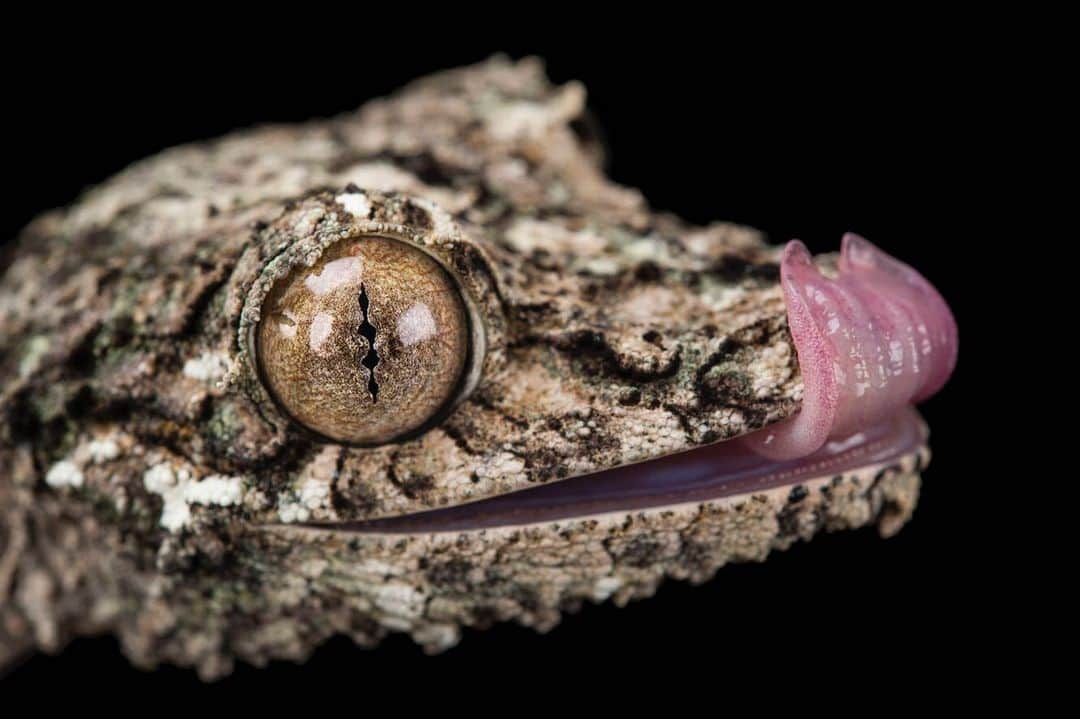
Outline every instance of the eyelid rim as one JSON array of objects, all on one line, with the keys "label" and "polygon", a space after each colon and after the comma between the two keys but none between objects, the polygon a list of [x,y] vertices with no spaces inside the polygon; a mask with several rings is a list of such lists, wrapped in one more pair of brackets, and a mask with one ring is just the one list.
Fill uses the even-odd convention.
[{"label": "eyelid rim", "polygon": [[[339,202],[340,194],[324,191],[286,205],[286,211],[272,224],[257,231],[247,262],[257,264],[251,284],[245,294],[237,328],[239,385],[260,410],[263,418],[283,431],[295,430],[320,442],[349,446],[377,447],[407,441],[434,428],[475,391],[485,376],[492,376],[505,362],[505,323],[499,291],[490,259],[478,244],[466,236],[448,214],[432,202],[402,194],[368,191],[350,187],[347,194],[363,194],[370,207],[367,218],[360,218],[346,210]],[[263,381],[254,344],[263,304],[272,287],[297,267],[310,267],[334,244],[362,237],[381,237],[405,243],[434,259],[447,273],[459,292],[467,317],[470,338],[466,367],[451,398],[418,429],[379,443],[356,444],[342,442],[320,435],[291,417],[273,397]],[[382,220],[411,219],[416,224]]]}]

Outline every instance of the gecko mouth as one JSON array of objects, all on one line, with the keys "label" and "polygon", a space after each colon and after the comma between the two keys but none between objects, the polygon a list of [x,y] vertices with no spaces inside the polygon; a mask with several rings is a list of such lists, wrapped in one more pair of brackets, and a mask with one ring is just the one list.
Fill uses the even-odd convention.
[{"label": "gecko mouth", "polygon": [[615,512],[626,512],[712,500],[792,485],[821,476],[838,475],[869,465],[888,464],[918,450],[926,442],[927,428],[916,411],[908,406],[891,417],[845,439],[829,441],[809,456],[780,462],[760,455],[749,441],[727,441],[647,461],[580,476],[463,505],[395,517],[318,526],[343,531],[379,533],[420,533],[475,530],[504,526],[517,526]]},{"label": "gecko mouth", "polygon": [[780,269],[789,325],[796,348],[804,389],[800,413],[740,438],[453,507],[400,516],[332,525],[336,530],[399,533],[457,531],[528,524],[616,512],[624,512],[710,500],[756,492],[894,461],[918,451],[927,439],[927,428],[910,404],[931,396],[948,380],[957,360],[957,330],[953,316],[936,289],[912,268],[891,257],[856,235],[844,236],[836,277],[822,275],[801,243],[793,241],[784,249]]}]

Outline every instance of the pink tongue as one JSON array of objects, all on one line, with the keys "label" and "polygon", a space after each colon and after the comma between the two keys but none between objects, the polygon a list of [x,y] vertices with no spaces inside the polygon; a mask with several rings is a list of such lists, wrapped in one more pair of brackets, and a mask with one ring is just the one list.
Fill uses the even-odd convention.
[{"label": "pink tongue", "polygon": [[791,241],[784,249],[781,265],[781,277],[791,334],[795,343],[804,385],[803,405],[799,414],[744,438],[761,454],[779,460],[799,458],[817,450],[830,438],[845,437],[889,416],[908,403],[920,401],[936,393],[945,383],[955,367],[958,346],[956,322],[941,295],[917,272],[853,233],[843,236],[838,276],[834,281],[821,275],[801,241]]}]

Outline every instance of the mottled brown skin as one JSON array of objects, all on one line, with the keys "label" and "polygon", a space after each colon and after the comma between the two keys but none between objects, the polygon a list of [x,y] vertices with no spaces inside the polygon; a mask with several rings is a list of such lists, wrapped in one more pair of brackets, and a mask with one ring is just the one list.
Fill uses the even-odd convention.
[{"label": "mottled brown skin", "polygon": [[[340,632],[371,645],[389,631],[405,631],[433,651],[454,644],[460,627],[511,619],[544,629],[582,600],[648,596],[665,576],[703,582],[727,561],[757,560],[817,531],[877,523],[889,534],[911,516],[926,449],[891,464],[724,500],[530,526],[437,535],[375,535],[336,531],[329,525],[452,505],[734,437],[797,412],[802,388],[777,279],[777,251],[752,230],[722,223],[698,228],[650,210],[637,192],[609,183],[600,170],[601,151],[578,132],[585,97],[580,85],[551,86],[537,61],[493,61],[431,77],[343,117],[296,126],[261,128],[161,153],[93,189],[71,207],[45,214],[25,229],[0,281],[0,418],[0,616],[0,666],[36,648],[55,652],[77,633],[114,631],[131,660],[145,667],[164,661],[197,667],[205,678],[227,674],[234,659],[304,658],[324,638]],[[275,282],[316,262],[328,247],[368,235],[388,236],[423,249],[448,269],[475,318],[470,344],[482,349],[460,380],[464,399],[432,429],[405,441],[365,448],[324,441],[288,418],[260,381],[250,341]]]}]

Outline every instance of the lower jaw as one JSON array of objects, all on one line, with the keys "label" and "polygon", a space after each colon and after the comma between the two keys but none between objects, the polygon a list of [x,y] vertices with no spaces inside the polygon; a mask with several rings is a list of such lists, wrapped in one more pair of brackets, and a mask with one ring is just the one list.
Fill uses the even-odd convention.
[{"label": "lower jaw", "polygon": [[925,444],[929,432],[916,410],[907,406],[888,419],[842,440],[831,441],[812,454],[796,460],[773,461],[756,454],[748,443],[735,439],[635,464],[610,469],[459,506],[381,519],[314,526],[346,532],[407,534],[464,531],[533,524],[605,514],[633,512],[751,494],[871,466],[890,462],[915,452]]}]

